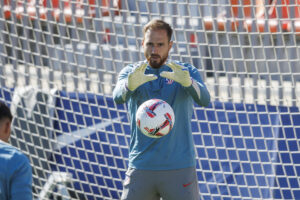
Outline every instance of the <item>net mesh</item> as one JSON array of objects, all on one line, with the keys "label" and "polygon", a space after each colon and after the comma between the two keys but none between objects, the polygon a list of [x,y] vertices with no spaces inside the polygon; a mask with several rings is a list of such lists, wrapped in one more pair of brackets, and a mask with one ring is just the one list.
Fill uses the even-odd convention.
[{"label": "net mesh", "polygon": [[299,41],[300,29],[300,2],[296,0],[269,1],[205,0],[137,0],[104,0],[100,1],[92,0],[85,1],[79,0],[1,0],[0,9],[0,99],[9,104],[14,116],[11,144],[21,149],[29,158],[33,167],[33,190],[35,199],[120,199],[123,181],[127,167],[130,126],[126,105],[116,105],[111,97],[118,73],[125,65],[145,59],[141,47],[143,26],[151,19],[156,18],[163,19],[171,24],[174,30],[173,44],[169,58],[191,63],[197,67],[212,96],[212,102],[208,108],[195,107],[191,123],[197,156],[197,171],[199,188],[203,199],[300,199],[300,167],[300,61]]}]

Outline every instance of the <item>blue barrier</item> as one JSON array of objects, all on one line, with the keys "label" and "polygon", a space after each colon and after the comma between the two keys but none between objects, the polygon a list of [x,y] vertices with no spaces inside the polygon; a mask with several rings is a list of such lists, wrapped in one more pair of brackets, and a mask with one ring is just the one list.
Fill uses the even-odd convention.
[{"label": "blue barrier", "polygon": [[[299,108],[279,106],[233,103],[212,102],[208,108],[202,108],[195,105],[195,110],[192,121],[193,136],[196,147],[198,182],[203,199],[239,198],[278,199],[300,199],[299,179],[300,173],[300,115]],[[122,189],[122,183],[127,167],[128,149],[130,128],[126,105],[116,105],[111,97],[93,94],[68,93],[62,91],[57,93],[54,116],[48,116],[54,119],[53,124],[54,131],[52,135],[58,141],[49,158],[51,165],[51,170],[71,173],[73,177],[72,190],[76,191],[74,195],[81,199],[119,199]],[[13,90],[3,88],[0,92],[0,99],[11,102]]]},{"label": "blue barrier", "polygon": [[[299,107],[279,107],[267,105],[239,104],[214,102],[207,108],[201,108],[195,105],[195,113],[193,117],[192,126],[196,146],[198,165],[197,164],[200,190],[204,198],[210,198],[216,196],[230,195],[234,197],[269,198],[276,199],[294,197],[300,197],[299,183],[296,176],[300,173],[300,155],[299,151],[300,123]],[[126,142],[129,138],[129,126],[115,122],[110,125],[90,135],[89,140],[80,140],[74,143],[74,147],[61,148],[62,155],[55,155],[56,161],[72,168],[62,166],[61,168],[54,167],[55,170],[66,170],[85,183],[79,182],[74,186],[78,189],[84,188],[89,193],[97,194],[118,199],[122,188],[122,181],[126,169],[128,153]],[[89,126],[122,116],[121,122],[128,122],[125,105],[115,105],[112,98],[99,95],[61,92],[56,104],[57,115],[58,119],[54,124],[54,129],[68,133],[77,130],[77,125]],[[105,186],[100,190],[96,187],[89,187],[88,183]],[[108,165],[99,167],[97,162]],[[285,175],[282,168],[286,168]],[[93,180],[92,176],[98,177]],[[287,189],[289,185],[292,190]]]}]

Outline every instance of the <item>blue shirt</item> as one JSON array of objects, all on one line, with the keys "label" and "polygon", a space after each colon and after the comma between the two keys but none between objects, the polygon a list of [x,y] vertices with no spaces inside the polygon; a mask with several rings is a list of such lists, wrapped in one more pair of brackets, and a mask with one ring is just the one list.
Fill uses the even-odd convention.
[{"label": "blue shirt", "polygon": [[[201,106],[207,106],[210,102],[210,96],[208,91],[202,80],[198,71],[195,67],[189,64],[176,61],[170,61],[183,66],[188,70],[192,79],[192,85],[188,87],[184,87],[180,84],[174,81],[161,77],[160,74],[163,71],[173,71],[168,66],[164,65],[157,69],[148,66],[144,74],[154,74],[158,77],[157,79],[146,83],[140,86],[136,90],[132,91],[127,89],[127,84],[128,76],[134,69],[142,64],[142,62],[137,63],[126,66],[120,73],[116,86],[113,92],[113,98],[116,103],[123,103],[127,102],[129,115],[131,119],[131,133],[129,155],[129,167],[138,169],[155,170],[164,170],[185,168],[195,166],[195,157],[194,146],[191,127],[191,120],[193,112],[193,108],[194,102]],[[161,99],[170,104],[174,111],[175,117],[175,123],[173,128],[169,134],[160,138],[151,138],[142,134],[138,128],[134,119],[138,108],[145,101],[154,98]]]},{"label": "blue shirt", "polygon": [[29,161],[27,157],[22,153],[14,147],[8,144],[3,142],[0,139],[0,200],[32,200],[32,169]]}]

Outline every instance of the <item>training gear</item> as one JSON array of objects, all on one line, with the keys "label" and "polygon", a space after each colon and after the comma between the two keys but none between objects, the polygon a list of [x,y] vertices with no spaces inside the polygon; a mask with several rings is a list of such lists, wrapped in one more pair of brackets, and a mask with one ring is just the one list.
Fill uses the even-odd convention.
[{"label": "training gear", "polygon": [[170,63],[166,65],[168,66],[174,71],[172,72],[165,72],[165,71],[160,74],[160,76],[173,80],[181,84],[182,86],[187,87],[191,86],[192,82],[190,75],[190,74],[187,68],[177,64],[171,63]]},{"label": "training gear", "polygon": [[142,85],[147,82],[157,79],[157,76],[156,76],[152,74],[145,75],[145,71],[147,67],[147,64],[145,63],[136,68],[135,69],[132,73],[128,75],[128,82],[127,86],[129,90],[133,91],[141,85]]},{"label": "training gear", "polygon": [[186,168],[174,170],[141,170],[130,168],[127,170],[125,180],[123,185],[122,200],[139,200],[143,199],[152,200],[159,200],[161,196],[162,199],[181,200],[200,200],[198,181],[195,167],[190,168]]},{"label": "training gear", "polygon": [[[156,80],[150,81],[140,86],[133,92],[125,88],[125,83],[129,74],[133,71],[135,67],[140,65],[139,63],[131,64],[122,69],[119,75],[118,81],[113,93],[113,98],[116,103],[123,103],[127,102],[127,106],[130,118],[132,119],[130,122],[131,130],[129,160],[129,167],[138,169],[161,170],[179,169],[181,168],[194,167],[196,163],[191,125],[194,103],[203,106],[207,106],[210,102],[210,97],[208,91],[202,81],[198,69],[189,64],[180,62],[173,61],[173,62],[185,67],[188,71],[193,79],[193,84],[189,87],[183,87],[177,82],[161,77],[159,74],[164,71],[172,72],[171,68],[165,65],[157,69],[149,66],[145,69],[145,74],[153,74],[159,77]],[[144,102],[153,98],[161,99],[167,102],[173,108],[176,121],[171,132],[167,135],[159,139],[152,138],[144,136],[139,129],[135,121],[137,109]]]}]

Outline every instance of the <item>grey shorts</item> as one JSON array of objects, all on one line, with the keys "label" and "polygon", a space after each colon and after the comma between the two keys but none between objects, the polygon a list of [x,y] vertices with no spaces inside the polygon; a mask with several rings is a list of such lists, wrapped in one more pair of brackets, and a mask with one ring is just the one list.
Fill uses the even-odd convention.
[{"label": "grey shorts", "polygon": [[126,176],[123,185],[123,191],[121,199],[124,200],[160,200],[161,197],[164,200],[199,200],[200,198],[197,175],[195,168],[187,168],[175,170],[140,170],[131,168],[126,172]]}]

